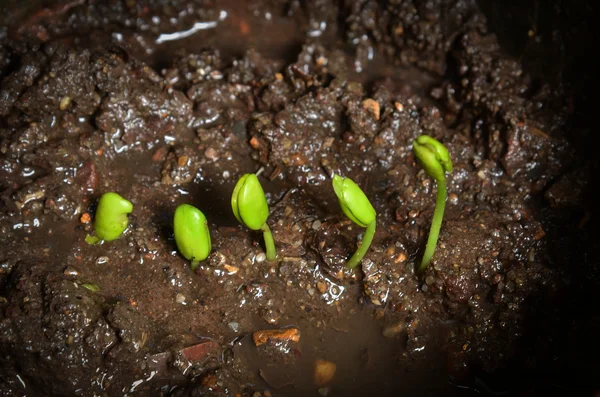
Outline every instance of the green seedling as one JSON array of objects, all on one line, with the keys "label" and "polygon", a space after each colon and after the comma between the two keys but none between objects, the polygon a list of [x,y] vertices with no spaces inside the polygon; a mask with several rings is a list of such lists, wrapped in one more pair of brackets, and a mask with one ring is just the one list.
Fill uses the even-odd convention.
[{"label": "green seedling", "polygon": [[276,260],[276,250],[272,234],[269,227],[266,222],[269,214],[269,209],[263,189],[256,174],[244,174],[238,181],[234,189],[231,200],[232,209],[234,214],[238,221],[253,230],[262,230],[265,243],[267,260],[272,261]]},{"label": "green seedling", "polygon": [[376,212],[369,200],[357,184],[349,178],[344,178],[334,174],[332,184],[340,205],[345,215],[351,220],[358,225],[366,228],[363,238],[358,248],[346,265],[350,268],[355,268],[360,262],[370,247],[376,228]]},{"label": "green seedling", "polygon": [[97,236],[86,236],[86,243],[94,244],[101,240],[107,241],[111,241],[119,238],[126,229],[129,223],[127,215],[133,211],[133,204],[116,193],[109,192],[102,195],[98,203],[94,223],[94,228]]},{"label": "green seedling", "polygon": [[191,266],[192,270],[196,269],[200,261],[206,259],[210,253],[211,249],[211,241],[209,229],[205,215],[198,209],[188,204],[181,204],[176,209],[173,223],[175,240],[179,251],[185,258],[191,261]]},{"label": "green seedling", "polygon": [[448,151],[438,140],[426,135],[421,135],[413,142],[413,150],[416,157],[426,173],[436,181],[437,185],[437,194],[436,203],[425,252],[418,270],[421,272],[425,270],[429,264],[434,254],[444,214],[447,195],[446,176],[446,172],[452,173],[452,162]]}]

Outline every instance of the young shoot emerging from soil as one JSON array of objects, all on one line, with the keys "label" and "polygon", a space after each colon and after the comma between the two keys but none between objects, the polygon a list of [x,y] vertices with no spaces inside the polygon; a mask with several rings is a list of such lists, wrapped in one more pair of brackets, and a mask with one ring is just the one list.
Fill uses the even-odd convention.
[{"label": "young shoot emerging from soil", "polygon": [[206,217],[200,210],[189,204],[182,204],[177,207],[175,212],[173,224],[175,241],[179,251],[185,258],[191,261],[191,269],[194,270],[198,267],[199,262],[207,258],[211,250],[211,239]]},{"label": "young shoot emerging from soil", "polygon": [[111,241],[119,238],[126,229],[129,223],[127,215],[133,211],[133,204],[116,193],[109,192],[102,195],[98,203],[94,222],[95,236],[88,235],[85,240],[90,244],[95,244],[101,241]]},{"label": "young shoot emerging from soil", "polygon": [[363,191],[359,188],[357,184],[350,179],[334,175],[332,183],[335,193],[338,198],[340,206],[345,215],[351,220],[358,225],[366,228],[363,238],[357,250],[347,263],[348,268],[354,268],[359,264],[369,248],[376,230],[376,212]]},{"label": "young shoot emerging from soil", "polygon": [[448,151],[438,140],[426,135],[421,135],[413,142],[413,150],[416,157],[421,165],[429,176],[436,180],[437,186],[437,198],[433,217],[425,252],[418,270],[421,272],[425,270],[429,264],[431,260],[435,250],[439,234],[444,213],[447,195],[446,178],[445,173],[452,173],[452,162]]},{"label": "young shoot emerging from soil", "polygon": [[234,214],[238,221],[253,230],[262,230],[266,249],[266,257],[268,261],[274,261],[276,258],[276,250],[272,234],[269,227],[266,222],[269,214],[268,204],[262,187],[256,174],[244,174],[238,181],[234,189],[231,200],[232,209]]}]

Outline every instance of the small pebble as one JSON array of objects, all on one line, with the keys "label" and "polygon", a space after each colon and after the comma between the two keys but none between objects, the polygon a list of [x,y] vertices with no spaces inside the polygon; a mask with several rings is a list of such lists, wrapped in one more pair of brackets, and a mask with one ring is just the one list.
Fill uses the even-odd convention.
[{"label": "small pebble", "polygon": [[180,167],[184,167],[188,164],[189,158],[189,156],[185,155],[183,155],[178,158],[178,164]]},{"label": "small pebble", "polygon": [[63,97],[62,97],[60,101],[59,108],[62,111],[66,109],[70,104],[71,102],[71,98],[67,96]]},{"label": "small pebble", "polygon": [[458,202],[458,195],[454,193],[450,193],[448,197],[448,200],[451,204],[456,205]]},{"label": "small pebble", "polygon": [[229,322],[228,324],[229,328],[233,330],[234,332],[238,333],[240,329],[240,327],[239,323],[235,322]]},{"label": "small pebble", "polygon": [[256,255],[256,259],[255,257],[256,262],[261,263],[265,261],[266,259],[266,254],[264,253],[258,253],[260,254]]},{"label": "small pebble", "polygon": [[96,261],[97,264],[104,264],[110,261],[108,256],[101,256],[97,258]]},{"label": "small pebble", "polygon": [[217,151],[214,148],[210,148],[210,147],[206,149],[204,153],[205,157],[210,160],[215,161],[219,158]]},{"label": "small pebble", "polygon": [[63,273],[65,276],[74,277],[78,276],[79,275],[79,271],[73,267],[72,266],[68,266],[64,269]]},{"label": "small pebble", "polygon": [[223,266],[228,273],[229,274],[236,274],[239,270],[239,268],[235,266],[227,265],[227,264]]},{"label": "small pebble", "polygon": [[411,210],[410,212],[409,210],[408,216],[411,218],[415,218],[419,216],[420,212],[421,211],[415,210]]},{"label": "small pebble", "polygon": [[176,302],[180,304],[185,304],[186,300],[186,298],[183,294],[179,293],[176,296]]},{"label": "small pebble", "polygon": [[327,290],[327,285],[326,283],[322,281],[318,281],[316,285],[318,290],[320,294],[324,294]]},{"label": "small pebble", "polygon": [[380,116],[380,107],[379,103],[375,100],[370,98],[363,100],[362,104],[363,108],[370,112],[376,120],[379,120]]},{"label": "small pebble", "polygon": [[315,220],[312,224],[312,229],[315,230],[319,230],[321,228],[322,222],[319,220]]}]

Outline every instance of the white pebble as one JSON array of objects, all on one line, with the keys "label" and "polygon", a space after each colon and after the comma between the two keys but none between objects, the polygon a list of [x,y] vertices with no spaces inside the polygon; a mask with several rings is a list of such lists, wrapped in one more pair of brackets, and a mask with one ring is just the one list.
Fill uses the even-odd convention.
[{"label": "white pebble", "polygon": [[319,220],[315,220],[312,224],[312,229],[315,230],[319,230],[321,228],[322,222]]},{"label": "white pebble", "polygon": [[176,302],[182,304],[186,305],[186,298],[183,294],[179,293],[176,296]]},{"label": "white pebble", "polygon": [[265,261],[266,259],[266,254],[264,253],[258,253],[260,254],[256,255],[256,259],[255,257],[256,262],[260,263]]}]

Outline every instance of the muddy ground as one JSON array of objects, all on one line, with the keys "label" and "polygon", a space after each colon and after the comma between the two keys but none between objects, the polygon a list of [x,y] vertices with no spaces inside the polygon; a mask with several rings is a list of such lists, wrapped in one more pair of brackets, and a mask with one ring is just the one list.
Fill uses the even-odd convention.
[{"label": "muddy ground", "polygon": [[[588,5],[455,1],[271,1],[243,2],[75,0],[20,7],[4,5],[8,17],[0,31],[0,394],[6,396],[172,396],[561,395],[590,395],[597,389],[599,312],[596,307],[600,282],[591,182],[598,163],[591,144],[590,64],[585,64]],[[414,159],[411,142],[421,134],[429,134],[447,145],[455,166],[448,178],[449,196],[438,247],[426,274],[416,274],[434,209],[436,186]],[[239,225],[230,210],[230,196],[236,181],[244,173],[259,172],[271,209],[269,221],[280,256],[277,262],[266,262],[261,236]],[[378,213],[376,237],[360,268],[351,271],[344,266],[364,231],[343,216],[331,187],[333,173],[351,177],[364,189]],[[213,242],[213,253],[194,272],[176,250],[172,229],[173,211],[179,203],[191,203],[207,214]],[[119,240],[93,246],[86,243],[98,198],[106,191],[116,191],[134,203],[129,228]],[[335,363],[335,375],[321,379],[313,373],[319,362]]]}]

